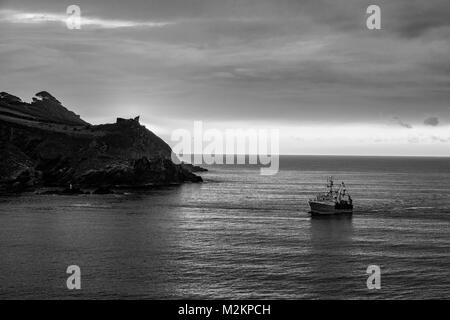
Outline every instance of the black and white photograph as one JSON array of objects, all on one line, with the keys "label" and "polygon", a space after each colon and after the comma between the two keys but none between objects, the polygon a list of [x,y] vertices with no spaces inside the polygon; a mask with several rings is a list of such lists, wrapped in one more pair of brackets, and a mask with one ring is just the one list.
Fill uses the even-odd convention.
[{"label": "black and white photograph", "polygon": [[[446,0],[76,0],[0,0],[0,300],[170,300],[175,304],[169,312],[190,319],[225,319],[237,315],[277,315],[271,301],[328,300],[447,300],[450,296],[450,2]],[[234,301],[222,305],[208,306],[208,301]]]}]

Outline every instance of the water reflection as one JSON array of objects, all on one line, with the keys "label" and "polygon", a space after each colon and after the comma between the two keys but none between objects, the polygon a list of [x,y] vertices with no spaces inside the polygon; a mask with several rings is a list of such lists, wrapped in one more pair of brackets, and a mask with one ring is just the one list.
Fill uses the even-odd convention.
[{"label": "water reflection", "polygon": [[311,276],[315,280],[311,282],[311,292],[313,296],[320,294],[320,298],[327,298],[322,295],[326,292],[327,296],[336,298],[341,293],[347,289],[344,284],[348,284],[348,280],[351,276],[351,269],[353,264],[350,247],[351,249],[353,230],[352,215],[317,216],[313,215],[310,220],[310,231],[311,249],[310,253],[312,258],[311,265]]},{"label": "water reflection", "polygon": [[327,240],[334,244],[344,244],[351,240],[351,236],[353,232],[352,218],[352,214],[343,214],[341,215],[331,215],[327,216],[321,215],[311,215],[310,223],[311,236],[312,244],[319,242],[321,248],[323,248],[322,243],[323,240]]}]

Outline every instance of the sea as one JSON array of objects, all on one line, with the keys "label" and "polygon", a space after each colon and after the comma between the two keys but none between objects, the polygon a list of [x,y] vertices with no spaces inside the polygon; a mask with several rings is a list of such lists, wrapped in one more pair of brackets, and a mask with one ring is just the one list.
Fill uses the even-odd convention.
[{"label": "sea", "polygon": [[[279,173],[271,176],[260,175],[259,167],[247,165],[211,165],[208,172],[201,173],[205,183],[180,185],[122,194],[73,196],[25,194],[0,197],[0,299],[415,299],[448,299],[450,295],[450,158],[309,156],[281,156]],[[317,193],[325,191],[327,176],[333,176],[337,183],[344,181],[354,201],[355,209],[353,215],[320,217],[310,215],[307,201]],[[72,274],[66,272],[69,266],[79,266],[81,290],[68,290],[67,281]],[[370,265],[379,267],[379,290],[370,285],[373,279]]]}]

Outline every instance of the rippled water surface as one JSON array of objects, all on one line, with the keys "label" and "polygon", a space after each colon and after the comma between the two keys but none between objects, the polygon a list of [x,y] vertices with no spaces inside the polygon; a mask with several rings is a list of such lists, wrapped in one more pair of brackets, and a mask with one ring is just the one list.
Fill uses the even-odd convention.
[{"label": "rippled water surface", "polygon": [[[450,159],[402,158],[310,157],[281,157],[281,172],[274,176],[260,176],[258,168],[246,166],[211,166],[209,172],[202,174],[206,182],[122,195],[45,196],[30,194],[0,198],[0,298],[277,298],[289,299],[308,298],[320,299],[329,298],[449,298],[450,291]],[[308,212],[307,199],[324,188],[326,177],[331,174],[345,182],[357,205],[352,217],[312,218]],[[66,267],[74,264],[80,266],[82,274],[82,288],[79,292],[66,290]],[[379,265],[382,271],[381,290],[368,290],[366,268],[371,264]]]}]

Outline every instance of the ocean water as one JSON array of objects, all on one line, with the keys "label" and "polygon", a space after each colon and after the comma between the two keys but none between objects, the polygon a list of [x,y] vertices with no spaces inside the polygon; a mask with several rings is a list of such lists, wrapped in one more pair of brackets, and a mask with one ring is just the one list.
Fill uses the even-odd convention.
[{"label": "ocean water", "polygon": [[[261,176],[256,166],[209,166],[203,184],[188,184],[143,192],[118,195],[57,196],[26,194],[16,196],[0,197],[0,299],[20,298],[155,299],[197,298],[254,299],[423,299],[450,298],[450,158],[398,158],[283,156],[280,161],[281,170],[276,176]],[[328,175],[333,175],[337,182],[344,181],[356,204],[353,216],[317,218],[309,214],[307,199],[323,190]],[[81,290],[66,289],[66,267],[77,264],[81,269]],[[366,285],[368,265],[378,265],[381,269],[381,290],[369,290]]]}]

